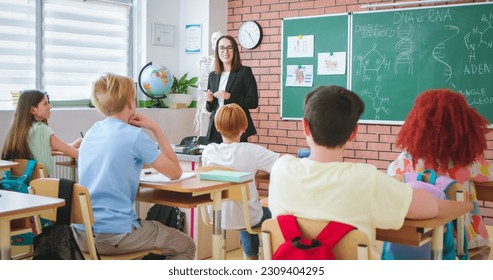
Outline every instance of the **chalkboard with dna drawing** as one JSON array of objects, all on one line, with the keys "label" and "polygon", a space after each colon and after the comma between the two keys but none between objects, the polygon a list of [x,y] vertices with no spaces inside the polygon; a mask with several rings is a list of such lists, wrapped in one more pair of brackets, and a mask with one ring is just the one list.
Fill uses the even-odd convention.
[{"label": "chalkboard with dna drawing", "polygon": [[493,3],[480,3],[482,4],[452,5],[436,7],[388,10],[382,11],[361,12],[352,14],[350,61],[351,69],[350,88],[361,96],[367,106],[362,117],[363,122],[376,123],[402,123],[405,119],[419,93],[432,88],[449,88],[463,94],[471,106],[475,108],[492,123],[493,119]]}]

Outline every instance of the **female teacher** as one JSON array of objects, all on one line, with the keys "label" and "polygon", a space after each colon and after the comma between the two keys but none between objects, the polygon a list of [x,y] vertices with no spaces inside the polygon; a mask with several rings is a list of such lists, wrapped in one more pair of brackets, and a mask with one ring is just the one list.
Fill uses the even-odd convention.
[{"label": "female teacher", "polygon": [[216,129],[214,123],[215,114],[219,108],[225,104],[236,103],[245,111],[248,121],[248,126],[246,130],[242,135],[240,141],[246,143],[248,137],[256,134],[256,130],[253,124],[249,109],[254,109],[258,107],[258,95],[257,84],[251,68],[241,64],[241,60],[237,43],[233,37],[228,35],[224,35],[219,38],[215,49],[215,71],[209,74],[207,95],[206,110],[211,113],[207,136],[209,142],[222,143],[222,139],[221,135]]}]

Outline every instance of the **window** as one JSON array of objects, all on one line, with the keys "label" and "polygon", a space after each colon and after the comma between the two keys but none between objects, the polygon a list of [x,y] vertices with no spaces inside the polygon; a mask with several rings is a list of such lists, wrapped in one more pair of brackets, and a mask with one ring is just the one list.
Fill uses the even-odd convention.
[{"label": "window", "polygon": [[48,92],[52,101],[68,101],[73,104],[79,101],[87,105],[92,82],[104,72],[112,72],[124,75],[131,75],[132,71],[131,59],[132,43],[132,17],[131,0],[123,1],[42,0],[26,0],[20,1],[0,0],[1,9],[0,17],[0,107],[10,108],[11,104],[10,92],[31,88],[37,88]]}]

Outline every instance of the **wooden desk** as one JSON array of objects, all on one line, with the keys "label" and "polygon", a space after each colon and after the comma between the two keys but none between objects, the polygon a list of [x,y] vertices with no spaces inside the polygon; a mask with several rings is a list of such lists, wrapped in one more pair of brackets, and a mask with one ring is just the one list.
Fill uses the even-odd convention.
[{"label": "wooden desk", "polygon": [[476,191],[476,195],[478,200],[487,201],[493,201],[493,182],[474,182],[475,187]]},{"label": "wooden desk", "polygon": [[241,190],[248,192],[248,185],[251,181],[240,183],[225,182],[200,180],[198,176],[186,180],[173,183],[155,183],[141,182],[136,200],[150,203],[187,208],[194,208],[202,205],[213,204],[213,210],[212,247],[212,258],[217,260],[225,257],[221,255],[223,251],[221,220],[221,204],[222,200],[230,199],[241,200]]},{"label": "wooden desk", "polygon": [[54,156],[59,156],[68,157],[68,160],[62,161],[58,161],[54,163],[57,165],[62,166],[70,168],[70,169],[71,175],[70,173],[71,178],[70,179],[74,181],[77,181],[76,175],[77,163],[77,159],[74,158],[67,155],[60,151],[56,150],[52,150],[51,155]]},{"label": "wooden desk", "polygon": [[11,169],[11,167],[18,165],[19,163],[11,161],[4,160],[0,160],[0,172],[7,171]]},{"label": "wooden desk", "polygon": [[[432,219],[418,220],[414,220],[406,219],[401,229],[397,230],[392,230],[376,229],[376,236],[377,240],[392,242],[406,245],[419,246],[431,241],[432,243],[432,259],[442,259],[443,241],[444,225],[450,221],[454,220],[472,210],[474,206],[469,202],[462,202],[446,200],[439,200],[439,211],[438,216]],[[460,236],[457,238],[464,238]]]},{"label": "wooden desk", "polygon": [[56,208],[65,205],[65,200],[58,198],[40,196],[0,190],[0,252],[2,260],[11,260],[10,237],[10,220],[17,219],[45,213],[50,211],[54,212]]}]

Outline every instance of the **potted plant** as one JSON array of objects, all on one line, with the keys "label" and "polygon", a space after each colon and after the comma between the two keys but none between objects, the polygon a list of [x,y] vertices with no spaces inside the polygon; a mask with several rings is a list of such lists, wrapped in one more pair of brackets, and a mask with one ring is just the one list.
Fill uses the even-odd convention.
[{"label": "potted plant", "polygon": [[189,107],[193,99],[192,96],[187,94],[189,87],[197,88],[198,77],[194,77],[187,79],[189,73],[185,73],[179,80],[176,76],[173,76],[173,84],[171,88],[171,92],[168,97],[163,100],[164,104],[170,108],[184,108]]}]

